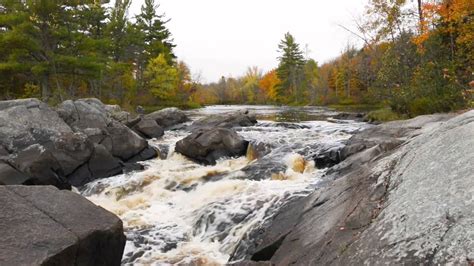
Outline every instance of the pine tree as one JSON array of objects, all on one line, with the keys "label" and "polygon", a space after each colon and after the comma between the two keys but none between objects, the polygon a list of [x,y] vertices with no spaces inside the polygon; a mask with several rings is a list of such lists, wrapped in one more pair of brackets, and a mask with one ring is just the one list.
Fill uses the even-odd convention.
[{"label": "pine tree", "polygon": [[141,8],[141,13],[136,17],[137,23],[137,27],[140,31],[142,35],[143,51],[144,56],[143,61],[148,62],[151,58],[155,58],[161,54],[163,54],[169,65],[174,64],[174,60],[176,57],[173,53],[174,44],[171,36],[171,32],[166,28],[166,24],[170,21],[165,19],[163,14],[158,14],[156,10],[159,8],[159,4],[155,4],[155,0],[145,0],[144,4]]},{"label": "pine tree", "polygon": [[301,88],[304,72],[304,66],[305,62],[303,53],[293,37],[290,33],[286,33],[283,40],[281,42],[278,47],[281,54],[279,58],[279,65],[277,69],[277,75],[281,82],[277,88],[278,101],[288,102],[288,99],[285,101],[285,97],[288,97],[292,92],[295,103],[299,103],[301,99]]}]

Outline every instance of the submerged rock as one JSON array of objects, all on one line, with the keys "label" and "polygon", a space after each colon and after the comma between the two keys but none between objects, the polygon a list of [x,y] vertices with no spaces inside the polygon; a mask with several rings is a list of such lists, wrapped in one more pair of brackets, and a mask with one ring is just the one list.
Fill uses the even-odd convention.
[{"label": "submerged rock", "polygon": [[176,143],[175,151],[180,153],[200,163],[207,164],[215,164],[218,159],[225,157],[236,157],[245,155],[247,150],[248,142],[245,140],[233,130],[225,128],[217,128],[213,129],[204,129],[198,130]]},{"label": "submerged rock", "polygon": [[269,226],[263,226],[248,233],[252,237],[242,240],[230,260],[268,261],[277,265],[317,265],[432,264],[470,264],[473,260],[474,205],[472,198],[474,191],[473,181],[474,163],[474,110],[451,119],[449,115],[422,116],[408,121],[399,121],[380,125],[366,130],[352,137],[346,147],[355,153],[331,169],[323,181],[324,187],[305,197],[289,202],[273,219]]},{"label": "submerged rock", "polygon": [[79,195],[68,191],[60,191],[55,188],[48,186],[27,187],[23,186],[0,186],[0,251],[0,260],[2,265],[120,265],[125,243],[122,222],[118,217],[93,204]]}]

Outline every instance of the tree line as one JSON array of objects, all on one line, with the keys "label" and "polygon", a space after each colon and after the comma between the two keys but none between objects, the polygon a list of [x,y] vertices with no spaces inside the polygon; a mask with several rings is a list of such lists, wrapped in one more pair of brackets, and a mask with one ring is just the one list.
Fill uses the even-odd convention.
[{"label": "tree line", "polygon": [[273,70],[264,74],[256,68],[250,68],[244,76],[237,78],[222,78],[219,82],[207,85],[201,100],[206,103],[263,103],[305,105],[360,105],[379,106],[404,116],[412,116],[437,112],[446,112],[472,105],[473,96],[472,87],[474,59],[474,2],[470,0],[447,0],[417,1],[416,6],[405,0],[370,0],[365,12],[363,19],[355,21],[357,29],[353,30],[347,29],[364,42],[363,48],[358,48],[349,45],[340,56],[319,66],[315,60],[303,57],[303,51],[290,33],[286,33],[279,46],[279,65]]},{"label": "tree line", "polygon": [[362,40],[364,44],[361,48],[348,46],[339,57],[320,65],[314,60],[307,57],[293,36],[287,32],[278,46],[278,66],[265,73],[257,67],[251,67],[241,77],[222,77],[219,81],[202,85],[197,78],[192,78],[190,70],[184,62],[180,62],[173,53],[175,45],[166,24],[169,20],[157,11],[160,5],[154,0],[145,0],[140,13],[132,17],[127,14],[132,0],[116,0],[113,5],[103,0],[68,1],[24,0],[2,0],[0,4],[0,90],[2,99],[37,97],[53,103],[72,98],[97,97],[108,103],[116,103],[125,106],[169,106],[192,107],[209,104],[243,104],[338,105],[375,105],[405,116],[456,110],[472,104],[472,88],[474,57],[474,2],[470,0],[419,0],[415,2],[404,0],[370,0],[362,19],[354,21],[356,29],[344,28]]},{"label": "tree line", "polygon": [[160,6],[153,0],[145,0],[140,13],[132,17],[127,16],[132,0],[117,0],[111,5],[109,1],[97,0],[74,1],[24,0],[2,0],[0,4],[0,98],[7,99],[30,97],[37,97],[49,102],[56,102],[71,98],[96,97],[106,102],[127,105],[141,104],[148,105],[168,105],[188,99],[193,86],[189,69],[184,62],[178,62],[173,52],[175,46],[170,31],[166,28],[167,19],[157,11]]}]

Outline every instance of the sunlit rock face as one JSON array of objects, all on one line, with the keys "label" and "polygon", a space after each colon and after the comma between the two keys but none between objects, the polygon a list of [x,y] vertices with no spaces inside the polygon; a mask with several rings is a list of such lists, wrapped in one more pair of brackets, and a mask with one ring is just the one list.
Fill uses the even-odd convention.
[{"label": "sunlit rock face", "polygon": [[[324,145],[341,147],[355,133],[370,125],[352,121],[343,124],[318,120],[325,111],[319,108],[309,109],[294,108],[296,114],[285,108],[263,106],[265,107],[244,107],[257,116],[259,122],[253,125],[232,127],[236,134],[255,147],[254,151],[246,147],[241,156],[220,157],[211,165],[198,163],[175,151],[176,143],[193,133],[195,129],[186,127],[193,122],[166,132],[162,138],[150,140],[150,144],[162,150],[161,158],[144,162],[145,170],[94,181],[81,190],[81,194],[97,204],[118,215],[124,222],[128,239],[122,264],[161,264],[170,263],[202,265],[225,265],[241,240],[254,229],[270,221],[275,213],[284,203],[307,195],[318,186],[325,170],[316,169],[313,158]],[[243,107],[211,107],[191,111],[186,114],[195,121],[199,120],[203,121],[208,115],[218,116],[240,111]],[[305,121],[298,121],[298,112],[304,115]],[[280,122],[273,121],[277,116]],[[290,121],[283,123],[288,116]],[[307,116],[313,112],[314,116]]]}]

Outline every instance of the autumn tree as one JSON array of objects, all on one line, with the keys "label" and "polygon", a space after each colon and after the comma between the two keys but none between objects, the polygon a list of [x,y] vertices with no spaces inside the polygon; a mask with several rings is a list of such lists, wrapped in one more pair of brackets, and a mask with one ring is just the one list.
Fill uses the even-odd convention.
[{"label": "autumn tree", "polygon": [[179,81],[178,70],[174,67],[169,65],[164,55],[162,54],[157,57],[151,60],[148,65],[144,74],[145,79],[147,83],[147,86],[150,90],[151,94],[159,100],[161,104],[173,101],[175,96],[176,89]]},{"label": "autumn tree", "polygon": [[267,101],[274,102],[278,101],[277,100],[277,86],[279,85],[280,81],[278,78],[277,74],[275,69],[266,73],[259,82],[259,86],[263,91],[265,97],[263,102],[267,103]]}]

